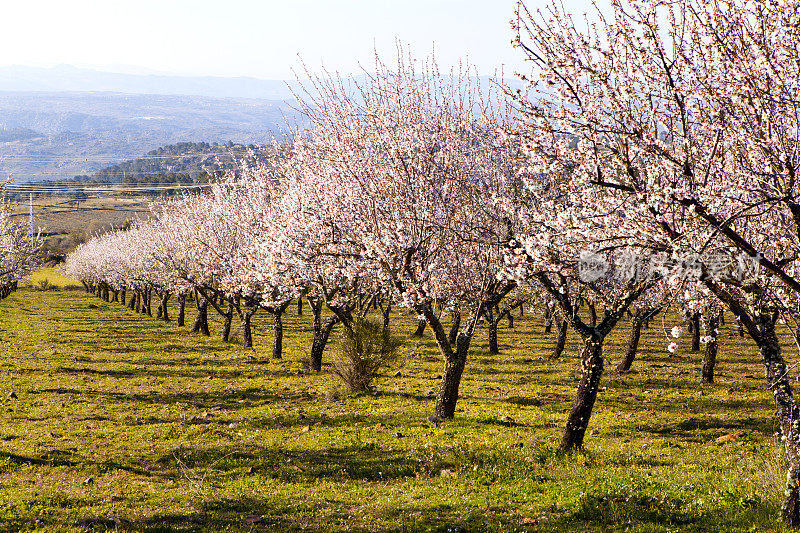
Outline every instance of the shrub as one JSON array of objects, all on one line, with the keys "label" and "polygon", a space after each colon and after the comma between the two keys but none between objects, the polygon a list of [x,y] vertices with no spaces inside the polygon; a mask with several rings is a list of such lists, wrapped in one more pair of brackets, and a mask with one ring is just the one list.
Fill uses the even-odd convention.
[{"label": "shrub", "polygon": [[344,327],[338,346],[337,354],[334,358],[332,364],[334,373],[340,378],[350,391],[357,392],[367,391],[372,381],[380,372],[394,363],[398,357],[398,351],[401,341],[381,325],[366,319],[359,319],[354,323],[352,331]]}]

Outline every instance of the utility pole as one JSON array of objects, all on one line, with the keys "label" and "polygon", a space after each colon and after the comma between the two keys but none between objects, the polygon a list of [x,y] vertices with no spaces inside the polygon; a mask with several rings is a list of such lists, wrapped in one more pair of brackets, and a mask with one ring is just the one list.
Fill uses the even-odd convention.
[{"label": "utility pole", "polygon": [[30,193],[29,204],[29,212],[30,234],[31,239],[33,236],[33,193]]}]

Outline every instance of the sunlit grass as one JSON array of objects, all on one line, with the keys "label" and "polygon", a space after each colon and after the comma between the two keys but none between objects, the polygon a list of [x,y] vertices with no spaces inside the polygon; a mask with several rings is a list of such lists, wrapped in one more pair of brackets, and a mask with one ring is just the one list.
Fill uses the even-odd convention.
[{"label": "sunlit grass", "polygon": [[[0,370],[4,377],[0,431],[0,529],[178,531],[699,531],[776,531],[782,462],[771,396],[765,389],[757,351],[728,325],[723,330],[717,385],[699,386],[700,355],[688,353],[686,339],[677,355],[668,357],[659,319],[646,333],[632,373],[620,375],[612,371],[627,337],[627,321],[608,342],[606,369],[583,454],[562,457],[555,452],[579,376],[578,341],[572,335],[562,360],[547,361],[554,337],[543,333],[541,316],[528,313],[511,329],[500,329],[501,355],[488,355],[485,331],[479,331],[467,365],[456,419],[434,427],[427,420],[443,364],[428,331],[423,339],[412,338],[415,316],[393,316],[393,329],[405,339],[399,377],[393,370],[377,380],[375,394],[348,395],[326,365],[321,375],[306,373],[303,362],[310,338],[310,309],[299,319],[293,306],[287,315],[284,359],[271,360],[268,315],[257,315],[254,351],[200,336],[80,292],[20,291],[0,303]],[[670,329],[676,320],[669,314],[664,325]],[[193,318],[193,306],[187,305],[187,323]]]},{"label": "sunlit grass", "polygon": [[48,287],[59,288],[63,288],[69,286],[81,286],[81,282],[69,277],[65,274],[64,270],[58,267],[45,267],[39,269],[28,276],[26,285],[37,287],[44,285]]}]

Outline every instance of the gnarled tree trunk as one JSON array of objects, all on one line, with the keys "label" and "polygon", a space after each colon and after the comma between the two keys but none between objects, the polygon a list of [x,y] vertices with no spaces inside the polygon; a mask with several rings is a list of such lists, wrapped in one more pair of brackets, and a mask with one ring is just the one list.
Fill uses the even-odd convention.
[{"label": "gnarled tree trunk", "polygon": [[249,348],[253,347],[252,332],[252,328],[251,323],[252,313],[246,311],[240,315],[240,322],[242,334],[242,343],[244,347]]},{"label": "gnarled tree trunk", "polygon": [[708,341],[705,346],[702,369],[702,382],[710,384],[714,382],[714,372],[716,363],[718,348],[718,337],[719,315],[703,316],[703,321],[704,331]]},{"label": "gnarled tree trunk", "polygon": [[455,344],[460,329],[461,321],[461,314],[460,310],[456,305],[451,313],[451,327],[449,331],[448,338],[450,344]]},{"label": "gnarled tree trunk", "polygon": [[629,371],[637,353],[641,335],[641,331],[648,323],[652,318],[660,312],[660,308],[649,308],[646,307],[637,309],[631,318],[631,329],[625,355],[616,368],[616,372],[625,372]]},{"label": "gnarled tree trunk", "polygon": [[440,389],[437,395],[434,416],[443,419],[449,419],[454,417],[459,394],[460,383],[466,363],[468,351],[471,339],[467,334],[460,332],[456,340],[455,350],[450,350],[450,353],[445,356],[445,366]]},{"label": "gnarled tree trunk", "polygon": [[185,314],[186,294],[181,293],[178,298],[178,304],[179,302],[177,321],[178,326],[183,327],[185,324]]},{"label": "gnarled tree trunk", "polygon": [[551,354],[550,359],[558,359],[563,353],[565,346],[567,337],[568,321],[558,318],[557,319],[557,338]]},{"label": "gnarled tree trunk", "polygon": [[318,327],[315,325],[311,349],[309,357],[309,368],[317,372],[321,371],[323,354],[333,327],[339,322],[338,316],[332,315],[320,322]]},{"label": "gnarled tree trunk", "polygon": [[595,332],[591,337],[584,339],[584,345],[582,355],[582,373],[575,400],[567,420],[566,426],[559,449],[563,451],[568,451],[582,447],[585,434],[597,395],[600,381],[603,370],[603,363],[602,348],[603,338]]},{"label": "gnarled tree trunk", "polygon": [[210,336],[208,321],[208,302],[203,296],[196,292],[195,295],[195,304],[197,312],[193,325],[192,330],[193,333],[200,333],[205,336]]},{"label": "gnarled tree trunk", "polygon": [[485,315],[487,323],[488,333],[488,337],[489,353],[494,354],[499,354],[498,338],[497,335],[498,324],[500,317],[495,317],[495,313],[493,309],[489,307]]},{"label": "gnarled tree trunk", "polygon": [[276,359],[282,358],[283,332],[282,316],[288,307],[290,301],[286,301],[281,305],[274,307],[268,307],[267,309],[273,316],[273,358]]},{"label": "gnarled tree trunk", "polygon": [[691,315],[690,319],[691,331],[692,335],[691,352],[700,352],[700,313],[696,312]]},{"label": "gnarled tree trunk", "polygon": [[225,313],[223,313],[223,326],[221,334],[221,340],[224,342],[230,342],[230,335],[234,310],[234,308],[230,301],[228,307]]}]

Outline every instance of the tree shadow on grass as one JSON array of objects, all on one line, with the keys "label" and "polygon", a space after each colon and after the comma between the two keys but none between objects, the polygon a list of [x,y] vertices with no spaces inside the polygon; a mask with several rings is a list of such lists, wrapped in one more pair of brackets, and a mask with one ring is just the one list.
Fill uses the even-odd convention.
[{"label": "tree shadow on grass", "polygon": [[78,525],[96,524],[125,531],[141,531],[150,533],[179,531],[286,532],[321,530],[332,533],[354,532],[359,533],[387,532],[420,533],[512,532],[529,531],[560,533],[566,531],[611,531],[632,529],[645,531],[680,530],[707,532],[738,530],[745,524],[761,525],[764,529],[777,526],[773,518],[777,513],[773,507],[760,501],[747,501],[742,509],[734,507],[709,510],[696,510],[680,500],[656,498],[646,495],[630,498],[611,494],[584,497],[577,510],[553,516],[521,516],[517,510],[510,508],[466,509],[445,504],[431,505],[422,504],[408,509],[388,507],[377,518],[383,525],[359,525],[352,522],[347,508],[331,509],[337,502],[311,503],[298,502],[287,503],[249,497],[212,499],[200,504],[200,512],[181,514],[159,514],[131,521],[87,519],[79,520]]},{"label": "tree shadow on grass", "polygon": [[5,459],[10,463],[16,466],[31,465],[49,466],[56,467],[60,466],[77,467],[92,467],[101,472],[117,470],[121,470],[141,475],[148,476],[152,474],[145,469],[131,465],[123,464],[113,460],[103,461],[94,461],[81,458],[76,458],[71,452],[62,450],[51,450],[39,457],[33,457],[25,456],[9,452],[0,451],[0,459]]},{"label": "tree shadow on grass", "polygon": [[294,391],[268,392],[261,388],[253,388],[208,392],[153,392],[131,393],[89,390],[82,390],[71,388],[51,388],[29,390],[29,394],[49,393],[78,395],[84,398],[102,398],[106,405],[114,403],[118,404],[151,405],[173,405],[180,403],[198,409],[211,409],[215,407],[228,410],[239,410],[255,403],[263,403],[281,401],[290,401],[309,400],[314,397],[305,391]]},{"label": "tree shadow on grass", "polygon": [[[415,459],[400,451],[390,451],[368,443],[312,450],[293,450],[276,447],[264,448],[251,446],[244,449],[242,445],[182,448],[155,458],[151,461],[152,467],[166,477],[173,477],[176,481],[193,471],[201,475],[206,472],[223,475],[235,473],[265,477],[284,483],[313,483],[319,480],[376,482],[413,477],[423,470],[437,472],[444,468],[452,467],[451,463],[443,458],[432,462]],[[209,483],[213,483],[213,476],[209,476]]]},{"label": "tree shadow on grass", "polygon": [[637,431],[643,431],[666,437],[677,437],[687,441],[698,442],[703,442],[713,437],[736,431],[742,431],[746,433],[756,432],[769,436],[774,430],[774,421],[772,417],[720,419],[715,417],[699,418],[693,417],[682,421],[663,424],[640,424],[636,426]]}]

